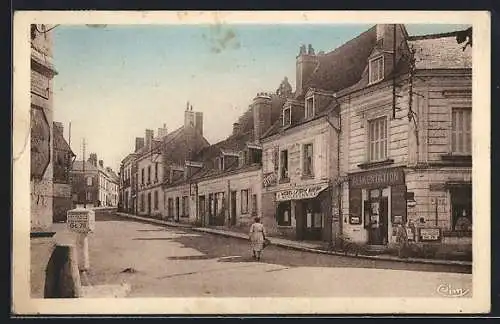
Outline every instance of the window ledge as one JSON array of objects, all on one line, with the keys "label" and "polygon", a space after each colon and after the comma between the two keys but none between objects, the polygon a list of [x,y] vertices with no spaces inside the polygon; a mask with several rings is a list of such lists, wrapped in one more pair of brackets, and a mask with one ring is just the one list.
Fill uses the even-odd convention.
[{"label": "window ledge", "polygon": [[356,165],[360,168],[363,169],[367,169],[381,166],[390,165],[394,163],[394,160],[392,159],[385,159],[385,160],[370,162],[366,162]]},{"label": "window ledge", "polygon": [[288,183],[290,182],[290,178],[281,178],[279,181],[280,184],[284,183]]},{"label": "window ledge", "polygon": [[443,161],[458,163],[469,164],[473,163],[472,162],[472,155],[468,154],[470,155],[450,154],[444,154],[440,156]]}]

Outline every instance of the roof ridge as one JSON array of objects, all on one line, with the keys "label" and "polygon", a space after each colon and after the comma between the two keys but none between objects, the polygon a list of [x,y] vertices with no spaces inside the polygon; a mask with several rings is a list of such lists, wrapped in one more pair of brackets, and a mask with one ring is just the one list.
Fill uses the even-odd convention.
[{"label": "roof ridge", "polygon": [[462,30],[458,30],[456,31],[449,32],[443,33],[430,34],[420,35],[412,35],[408,37],[408,39],[409,41],[416,40],[435,39],[449,37],[455,36],[456,37],[458,33],[462,32]]}]

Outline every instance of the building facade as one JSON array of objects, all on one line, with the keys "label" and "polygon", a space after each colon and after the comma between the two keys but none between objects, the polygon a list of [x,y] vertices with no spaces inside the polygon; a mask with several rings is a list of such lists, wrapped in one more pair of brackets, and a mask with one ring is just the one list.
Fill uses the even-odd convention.
[{"label": "building facade", "polygon": [[[407,34],[404,25],[376,25],[377,41],[365,65],[365,73],[355,86],[340,91],[337,96],[341,106],[341,173],[345,180],[342,185],[342,204],[343,232],[353,240],[371,245],[387,245],[396,242],[396,229],[401,223],[408,226],[410,239],[417,241],[449,242],[458,240],[470,243],[472,218],[471,153],[471,91],[472,85],[470,48],[465,50],[457,43],[455,34],[431,35],[412,37]],[[394,44],[403,44],[392,51]]]},{"label": "building facade", "polygon": [[52,51],[53,43],[52,26],[41,24],[32,24],[31,29],[31,123],[31,172],[30,176],[31,194],[31,232],[49,231],[53,221],[53,161],[52,157],[53,147],[53,78],[57,73],[53,65],[53,56]]},{"label": "building facade", "polygon": [[56,222],[65,221],[68,210],[72,209],[72,198],[71,191],[70,170],[71,172],[73,162],[76,156],[72,151],[69,145],[64,138],[64,128],[61,122],[53,122],[54,143],[53,146],[53,158],[54,160],[53,167],[53,221]]},{"label": "building facade", "polygon": [[135,213],[135,198],[134,200],[135,189],[134,191],[135,183],[134,166],[136,165],[135,158],[135,154],[131,153],[121,162],[119,176],[120,176],[119,193],[119,210],[128,213]]},{"label": "building facade", "polygon": [[131,185],[131,195],[136,209],[135,214],[160,218],[168,218],[167,200],[163,188],[184,179],[186,171],[185,162],[190,160],[196,152],[210,145],[203,136],[203,113],[194,111],[188,101],[184,116],[184,125],[169,133],[165,124],[159,129],[156,138],[153,130],[146,130],[144,138],[136,138],[136,150],[133,158],[129,162],[133,180],[135,174],[135,185]]},{"label": "building facade", "polygon": [[92,153],[87,161],[74,161],[71,173],[71,182],[73,207],[85,207],[89,208],[96,207],[117,207],[118,203],[119,178],[110,167],[104,167],[103,160],[97,160],[97,154]]}]

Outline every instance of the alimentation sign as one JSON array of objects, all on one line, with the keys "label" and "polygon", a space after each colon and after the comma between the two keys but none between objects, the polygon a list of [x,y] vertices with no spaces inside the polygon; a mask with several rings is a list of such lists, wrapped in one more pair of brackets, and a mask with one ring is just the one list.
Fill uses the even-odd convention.
[{"label": "alimentation sign", "polygon": [[379,170],[359,173],[353,174],[349,176],[349,182],[350,188],[362,188],[377,187],[381,187],[400,184],[404,184],[404,173],[402,168],[388,168]]},{"label": "alimentation sign", "polygon": [[303,188],[292,189],[280,191],[276,193],[276,200],[279,201],[297,200],[315,198],[321,192],[327,188],[329,184],[323,184],[321,185],[315,185]]}]

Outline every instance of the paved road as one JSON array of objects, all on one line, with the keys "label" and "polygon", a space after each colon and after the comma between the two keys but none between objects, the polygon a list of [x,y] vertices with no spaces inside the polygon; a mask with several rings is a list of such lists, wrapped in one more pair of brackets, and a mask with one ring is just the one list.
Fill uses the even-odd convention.
[{"label": "paved road", "polygon": [[237,239],[165,227],[129,220],[110,215],[105,217],[96,215],[96,232],[90,237],[91,282],[95,284],[129,282],[132,287],[131,297],[264,297],[375,297],[438,297],[437,288],[442,285],[456,289],[472,289],[472,274],[452,272],[461,269],[444,266],[408,264],[397,262],[368,260],[348,257],[326,255],[290,250],[273,246],[267,248],[260,263],[252,260],[247,242]]}]

